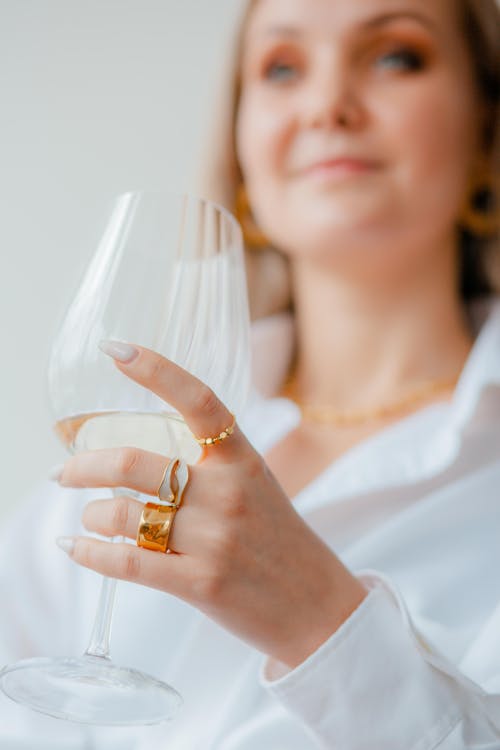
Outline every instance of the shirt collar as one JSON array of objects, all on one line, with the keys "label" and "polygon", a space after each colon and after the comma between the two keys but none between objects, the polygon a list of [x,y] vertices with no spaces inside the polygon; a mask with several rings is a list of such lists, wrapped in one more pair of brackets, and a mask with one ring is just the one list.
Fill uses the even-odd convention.
[{"label": "shirt collar", "polygon": [[476,301],[469,309],[473,331],[476,335],[475,342],[461,374],[459,381],[455,390],[450,418],[450,422],[457,429],[461,431],[471,422],[484,422],[495,416],[493,412],[485,412],[480,403],[484,400],[500,399],[500,296]]}]

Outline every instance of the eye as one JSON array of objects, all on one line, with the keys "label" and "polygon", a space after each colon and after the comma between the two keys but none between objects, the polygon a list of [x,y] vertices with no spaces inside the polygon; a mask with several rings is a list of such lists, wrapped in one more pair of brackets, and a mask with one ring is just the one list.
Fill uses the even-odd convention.
[{"label": "eye", "polygon": [[382,55],[376,59],[378,66],[386,69],[390,69],[412,71],[421,71],[424,67],[424,60],[422,55],[417,51],[407,48],[400,48]]},{"label": "eye", "polygon": [[295,79],[298,74],[297,66],[291,63],[277,60],[278,61],[273,61],[266,65],[264,71],[264,78],[271,81],[275,81],[281,83],[287,83]]}]

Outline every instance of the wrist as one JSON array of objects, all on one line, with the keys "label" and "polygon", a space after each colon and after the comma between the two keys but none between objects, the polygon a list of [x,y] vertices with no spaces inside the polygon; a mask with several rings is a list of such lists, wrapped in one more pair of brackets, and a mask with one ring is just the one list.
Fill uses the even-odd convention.
[{"label": "wrist", "polygon": [[312,587],[312,598],[310,592],[299,612],[294,616],[295,626],[292,633],[270,657],[281,664],[268,667],[267,672],[283,671],[283,669],[294,669],[302,663],[335,633],[357,608],[367,595],[368,591],[361,581],[350,572],[328,548],[329,564],[318,569],[317,577]]}]

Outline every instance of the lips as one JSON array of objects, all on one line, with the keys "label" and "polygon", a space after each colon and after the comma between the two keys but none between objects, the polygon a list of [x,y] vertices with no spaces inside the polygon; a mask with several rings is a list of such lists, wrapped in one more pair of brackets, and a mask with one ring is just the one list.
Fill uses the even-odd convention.
[{"label": "lips", "polygon": [[380,167],[380,163],[371,159],[348,156],[341,156],[343,157],[327,158],[316,161],[299,170],[299,174],[306,176],[327,177],[338,178],[371,172]]}]

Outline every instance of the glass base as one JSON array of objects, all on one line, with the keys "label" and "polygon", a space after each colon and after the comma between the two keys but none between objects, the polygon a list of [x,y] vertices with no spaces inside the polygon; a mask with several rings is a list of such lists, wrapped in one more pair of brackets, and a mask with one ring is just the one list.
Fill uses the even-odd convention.
[{"label": "glass base", "polygon": [[172,687],[148,675],[135,670],[116,666],[108,658],[86,655],[80,658],[30,658],[6,667],[0,672],[0,686],[4,693],[13,700],[34,710],[57,718],[87,724],[117,726],[126,726],[155,724],[172,719],[182,704],[182,698]]}]

